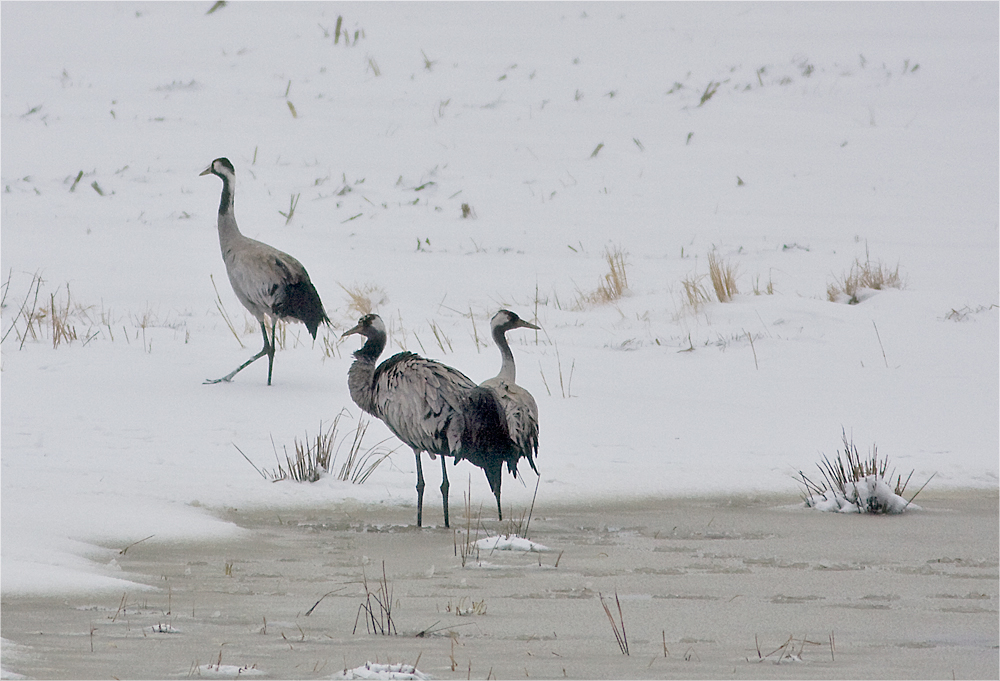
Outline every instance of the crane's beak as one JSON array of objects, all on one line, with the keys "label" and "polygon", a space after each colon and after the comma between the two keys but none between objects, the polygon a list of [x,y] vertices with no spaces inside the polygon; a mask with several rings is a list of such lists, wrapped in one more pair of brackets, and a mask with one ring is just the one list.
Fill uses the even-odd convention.
[{"label": "crane's beak", "polygon": [[521,327],[536,330],[540,330],[540,327],[536,325],[519,318],[514,328],[519,328]]},{"label": "crane's beak", "polygon": [[212,165],[210,165],[210,166],[200,173],[199,172],[199,176],[203,176],[212,173]]},{"label": "crane's beak", "polygon": [[341,339],[353,334],[357,334],[361,333],[361,327],[360,323],[354,327],[344,332],[341,336]]}]

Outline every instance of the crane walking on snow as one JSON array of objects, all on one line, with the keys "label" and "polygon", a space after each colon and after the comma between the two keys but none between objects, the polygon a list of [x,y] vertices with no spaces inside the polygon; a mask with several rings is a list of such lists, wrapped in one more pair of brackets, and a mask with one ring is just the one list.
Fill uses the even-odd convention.
[{"label": "crane walking on snow", "polygon": [[[529,465],[537,473],[533,456],[537,456],[538,444],[538,414],[536,402],[529,392],[515,383],[515,365],[513,355],[506,338],[506,332],[518,328],[525,328],[539,330],[538,326],[523,320],[509,310],[502,309],[491,319],[491,334],[501,353],[502,363],[500,371],[497,376],[482,383],[480,387],[491,389],[497,396],[504,410],[509,439],[509,451],[506,461],[509,472],[517,478],[517,464],[520,458],[527,458]],[[500,505],[500,482],[498,474],[494,492],[497,498],[498,510]]]},{"label": "crane walking on snow", "polygon": [[492,390],[479,387],[459,370],[409,352],[399,352],[376,366],[376,362],[387,344],[385,325],[377,314],[367,314],[341,337],[359,333],[367,338],[363,347],[353,353],[355,359],[348,373],[348,384],[352,399],[361,409],[383,421],[395,435],[412,449],[415,455],[417,476],[417,525],[421,526],[424,483],[421,459],[422,451],[441,456],[443,505],[445,527],[449,527],[448,493],[449,485],[445,457],[453,456],[456,463],[464,458],[483,469],[499,501],[499,474],[509,449],[509,435],[502,405]]},{"label": "crane walking on snow", "polygon": [[[229,279],[236,296],[244,306],[260,323],[264,341],[263,349],[226,376],[205,383],[229,382],[240,371],[264,355],[268,356],[268,385],[271,385],[275,345],[276,321],[290,319],[303,322],[314,340],[320,323],[330,324],[320,299],[305,269],[297,259],[268,245],[244,236],[239,230],[234,214],[235,170],[228,158],[217,158],[200,175],[213,174],[220,178],[223,184],[218,216],[218,228],[220,244]],[[269,317],[271,321],[271,333],[269,339],[266,322]]]}]

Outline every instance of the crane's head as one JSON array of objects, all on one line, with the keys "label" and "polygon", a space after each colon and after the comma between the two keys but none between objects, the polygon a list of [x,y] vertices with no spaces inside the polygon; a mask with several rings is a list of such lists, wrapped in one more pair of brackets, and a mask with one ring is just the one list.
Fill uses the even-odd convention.
[{"label": "crane's head", "polygon": [[386,336],[386,330],[383,322],[377,314],[371,313],[360,318],[357,325],[342,334],[342,338],[354,334],[358,334],[363,335],[368,338],[379,335]]},{"label": "crane's head", "polygon": [[201,176],[209,174],[214,174],[224,179],[235,180],[235,170],[231,162],[225,156],[214,160],[210,166],[200,173]]},{"label": "crane's head", "polygon": [[359,359],[367,358],[373,361],[380,355],[386,343],[386,332],[385,325],[377,314],[371,314],[362,316],[357,325],[342,334],[342,338],[354,334],[364,335],[367,340],[363,347],[352,354]]},{"label": "crane's head", "polygon": [[491,320],[491,331],[503,333],[516,328],[524,328],[540,330],[540,327],[536,325],[519,318],[517,314],[511,311],[502,308]]}]

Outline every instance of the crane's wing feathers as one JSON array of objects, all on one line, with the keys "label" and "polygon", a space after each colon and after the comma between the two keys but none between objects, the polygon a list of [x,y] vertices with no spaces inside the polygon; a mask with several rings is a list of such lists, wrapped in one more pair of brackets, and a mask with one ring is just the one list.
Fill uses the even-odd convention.
[{"label": "crane's wing feathers", "polygon": [[293,318],[304,322],[314,339],[319,323],[330,323],[318,295],[303,265],[293,257],[259,241],[246,238],[243,248],[231,250],[223,253],[232,286],[243,304],[261,321],[264,314],[279,318]]},{"label": "crane's wing feathers", "polygon": [[538,412],[536,402],[527,390],[499,378],[495,378],[484,382],[481,386],[491,388],[496,394],[505,413],[509,435],[515,450],[515,467],[517,458],[526,457],[533,470],[537,471],[532,456],[537,456],[538,446]]},{"label": "crane's wing feathers", "polygon": [[461,415],[467,394],[477,386],[471,379],[453,368],[408,352],[402,352],[387,359],[376,369],[373,379],[374,383],[375,407],[379,416],[399,438],[415,449],[441,454],[451,454],[460,440],[463,423]]}]

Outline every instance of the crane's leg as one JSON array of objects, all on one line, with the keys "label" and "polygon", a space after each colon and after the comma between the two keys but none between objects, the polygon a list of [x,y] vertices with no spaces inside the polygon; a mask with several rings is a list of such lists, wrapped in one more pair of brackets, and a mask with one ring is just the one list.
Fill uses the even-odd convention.
[{"label": "crane's leg", "polygon": [[442,494],[444,514],[444,521],[446,529],[450,527],[449,520],[449,512],[448,493],[450,485],[447,473],[445,456],[441,454],[442,481],[440,489]]},{"label": "crane's leg", "polygon": [[[272,320],[271,339],[270,343],[265,345],[268,357],[268,378],[267,385],[270,386],[271,382],[273,365],[273,361],[275,353],[276,339],[275,334],[276,324],[276,320]],[[266,330],[262,324],[262,330],[264,330],[265,339],[265,343],[267,343],[267,339]]]},{"label": "crane's leg", "polygon": [[[261,327],[264,340],[264,347],[255,355],[241,365],[236,369],[220,379],[205,379],[204,384],[214,384],[222,382],[230,382],[235,375],[255,361],[265,355],[269,355],[269,360],[273,361],[274,350],[273,345],[268,339],[265,323],[261,321]],[[269,368],[269,376],[268,385],[270,385],[270,365]]]},{"label": "crane's leg", "polygon": [[417,526],[422,527],[422,506],[423,494],[425,483],[422,470],[421,453],[419,450],[414,449],[415,459],[416,459],[417,481],[416,485],[417,495]]}]

